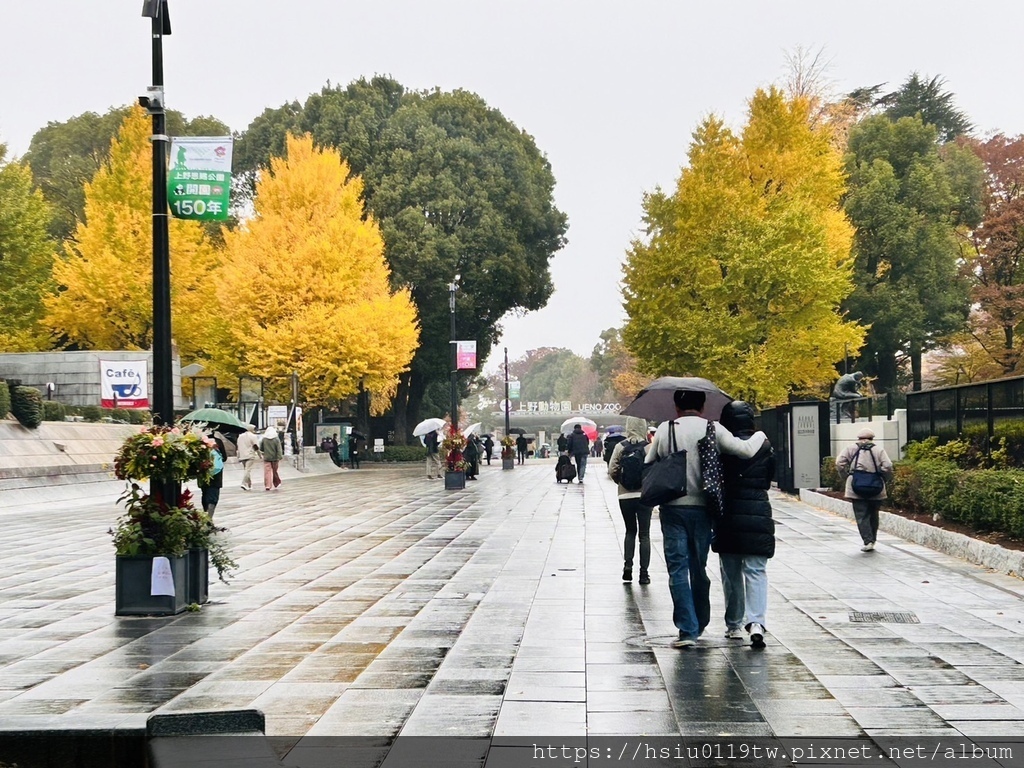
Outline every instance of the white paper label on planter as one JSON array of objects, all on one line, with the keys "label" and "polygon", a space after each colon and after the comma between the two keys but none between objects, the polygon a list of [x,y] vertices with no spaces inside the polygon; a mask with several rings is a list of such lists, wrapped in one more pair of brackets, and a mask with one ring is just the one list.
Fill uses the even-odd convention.
[{"label": "white paper label on planter", "polygon": [[169,560],[167,557],[154,557],[152,562],[151,583],[151,595],[155,596],[159,595],[170,596],[175,596],[175,589],[173,577]]}]

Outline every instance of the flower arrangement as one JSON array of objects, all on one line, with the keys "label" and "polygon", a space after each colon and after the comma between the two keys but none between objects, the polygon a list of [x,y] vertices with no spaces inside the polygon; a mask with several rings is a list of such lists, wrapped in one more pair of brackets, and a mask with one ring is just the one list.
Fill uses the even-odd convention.
[{"label": "flower arrangement", "polygon": [[447,471],[451,472],[458,471],[465,471],[469,468],[469,463],[463,459],[463,452],[467,444],[467,440],[464,434],[456,430],[452,430],[445,437],[440,446],[440,450],[443,455]]},{"label": "flower arrangement", "polygon": [[183,430],[179,427],[167,427],[155,425],[125,440],[115,457],[114,466],[117,479],[128,480],[154,478],[164,482],[181,482],[191,479],[209,483],[214,463],[209,449],[213,442],[194,432]]},{"label": "flower arrangement", "polygon": [[[125,512],[110,531],[117,555],[181,556],[189,549],[206,549],[221,581],[237,566],[216,535],[227,529],[215,526],[208,515],[194,506],[191,491],[178,488],[179,483],[194,479],[202,484],[210,481],[214,464],[211,451],[214,441],[195,432],[176,427],[152,426],[125,440],[115,456],[115,477],[129,481],[128,489],[117,501],[126,505]],[[135,480],[151,479],[150,493],[145,492]],[[171,488],[177,495],[172,499],[165,496]]]},{"label": "flower arrangement", "polygon": [[510,459],[514,458],[515,439],[510,435],[506,435],[500,439],[501,449],[501,459]]}]

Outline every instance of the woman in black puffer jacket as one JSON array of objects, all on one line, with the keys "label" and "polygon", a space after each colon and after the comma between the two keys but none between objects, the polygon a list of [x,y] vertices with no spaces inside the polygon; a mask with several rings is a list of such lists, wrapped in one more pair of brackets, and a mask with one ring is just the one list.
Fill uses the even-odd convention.
[{"label": "woman in black puffer jacket", "polygon": [[[767,439],[759,452],[749,460],[722,454],[725,488],[725,509],[715,524],[712,549],[719,554],[725,602],[726,637],[741,639],[745,627],[753,647],[763,648],[767,605],[767,560],[775,554],[774,524],[771,506],[767,492],[774,477],[775,465],[773,450]],[[720,423],[740,439],[747,439],[756,431],[753,408],[745,402],[735,401],[726,406],[720,419]]]}]

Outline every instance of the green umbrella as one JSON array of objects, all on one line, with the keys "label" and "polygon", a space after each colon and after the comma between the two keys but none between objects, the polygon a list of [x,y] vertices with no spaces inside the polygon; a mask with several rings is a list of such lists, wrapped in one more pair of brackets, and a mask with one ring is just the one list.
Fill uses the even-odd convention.
[{"label": "green umbrella", "polygon": [[230,413],[216,408],[201,408],[181,417],[180,422],[205,423],[216,427],[222,431],[240,433],[248,430],[249,426]]}]

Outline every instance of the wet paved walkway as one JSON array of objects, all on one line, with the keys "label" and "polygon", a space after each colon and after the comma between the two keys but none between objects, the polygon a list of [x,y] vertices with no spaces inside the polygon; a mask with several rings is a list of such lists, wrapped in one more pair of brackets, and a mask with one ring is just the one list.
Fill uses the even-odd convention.
[{"label": "wet paved walkway", "polygon": [[416,467],[366,469],[289,479],[277,494],[225,488],[216,518],[228,528],[240,569],[230,586],[211,584],[212,601],[199,612],[168,618],[115,618],[113,552],[107,530],[118,513],[108,500],[0,511],[0,729],[142,727],[149,714],[257,707],[266,714],[268,735],[464,736],[697,735],[759,736],[1024,735],[1024,583],[883,534],[875,553],[861,553],[854,523],[775,494],[778,552],[769,565],[769,645],[762,652],[723,637],[721,590],[713,573],[713,623],[696,649],[673,650],[670,599],[656,518],[651,586],[620,583],[622,526],[612,483],[593,464],[585,484],[555,485],[552,462],[536,461],[507,473],[490,466],[465,491],[447,492]]}]

